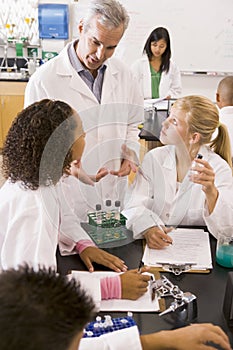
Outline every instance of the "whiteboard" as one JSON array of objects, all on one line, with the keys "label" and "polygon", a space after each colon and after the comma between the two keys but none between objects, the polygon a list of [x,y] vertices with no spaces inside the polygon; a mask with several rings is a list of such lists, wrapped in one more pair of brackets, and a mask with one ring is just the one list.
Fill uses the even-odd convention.
[{"label": "whiteboard", "polygon": [[162,26],[167,28],[169,32],[171,40],[172,58],[177,64],[181,71],[190,72],[198,72],[229,73],[233,73],[233,0],[119,0],[129,12],[130,18],[129,26],[116,50],[116,55],[121,58],[128,64],[132,64],[136,59],[140,57],[146,40],[151,31],[158,26]]}]

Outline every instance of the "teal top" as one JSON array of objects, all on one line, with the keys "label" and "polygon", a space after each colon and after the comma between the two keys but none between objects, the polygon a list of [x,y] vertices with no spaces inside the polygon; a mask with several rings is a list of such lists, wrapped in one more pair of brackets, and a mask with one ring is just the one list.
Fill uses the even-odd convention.
[{"label": "teal top", "polygon": [[156,72],[150,64],[151,80],[152,97],[153,98],[159,98],[159,86],[161,78],[161,72]]}]

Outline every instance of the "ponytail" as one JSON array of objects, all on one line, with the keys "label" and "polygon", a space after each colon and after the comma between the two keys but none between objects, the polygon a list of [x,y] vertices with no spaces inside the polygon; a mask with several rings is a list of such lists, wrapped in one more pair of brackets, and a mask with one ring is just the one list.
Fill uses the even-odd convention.
[{"label": "ponytail", "polygon": [[210,146],[213,151],[221,156],[230,166],[232,168],[231,146],[230,141],[230,140],[227,128],[225,125],[220,123],[218,127],[218,134],[216,138],[211,141]]}]

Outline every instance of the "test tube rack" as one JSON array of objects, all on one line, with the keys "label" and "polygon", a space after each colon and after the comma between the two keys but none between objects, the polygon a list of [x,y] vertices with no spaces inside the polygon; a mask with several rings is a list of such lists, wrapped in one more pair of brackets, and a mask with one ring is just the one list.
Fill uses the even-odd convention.
[{"label": "test tube rack", "polygon": [[[120,216],[120,220],[117,220],[115,217],[115,211],[113,210],[108,213],[104,211],[102,211],[99,213],[98,214],[95,212],[88,213],[89,224],[94,226],[98,226],[103,228],[107,228],[121,226],[121,225],[125,226],[126,220],[126,219],[121,213]],[[101,217],[101,223],[98,223],[98,218],[99,214]]]},{"label": "test tube rack", "polygon": [[[88,214],[88,222],[90,226],[88,233],[93,240],[97,245],[102,244],[108,243],[128,238],[123,229],[126,222],[126,218],[120,213],[120,220],[116,220],[114,210],[110,212],[101,211],[100,213],[92,212]],[[101,223],[98,223],[98,218],[101,214]]]}]

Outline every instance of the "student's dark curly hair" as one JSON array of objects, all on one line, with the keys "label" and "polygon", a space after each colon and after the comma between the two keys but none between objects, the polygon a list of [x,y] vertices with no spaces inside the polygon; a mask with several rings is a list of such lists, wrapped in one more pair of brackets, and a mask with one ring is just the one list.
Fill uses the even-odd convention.
[{"label": "student's dark curly hair", "polygon": [[52,268],[46,269],[40,266],[37,272],[26,265],[17,268],[3,271],[0,275],[0,329],[1,327],[0,338],[1,350],[66,350],[70,347],[72,342],[83,330],[87,323],[94,319],[96,312],[94,301],[80,285],[75,279],[69,281],[67,277],[57,274]]},{"label": "student's dark curly hair", "polygon": [[157,42],[162,39],[165,40],[167,46],[165,51],[162,56],[162,62],[160,70],[162,72],[168,72],[170,67],[171,50],[170,39],[169,33],[167,29],[162,27],[158,27],[151,32],[146,42],[144,47],[143,52],[147,54],[149,61],[151,60],[153,55],[151,49],[151,43],[153,42]]},{"label": "student's dark curly hair", "polygon": [[9,178],[11,182],[21,181],[23,186],[28,189],[36,190],[41,185],[55,184],[60,178],[69,165],[72,160],[71,146],[74,141],[74,132],[78,122],[72,117],[74,113],[72,108],[64,102],[45,99],[31,105],[23,110],[18,114],[11,127],[6,138],[2,153],[3,157],[3,173],[5,178]]}]

